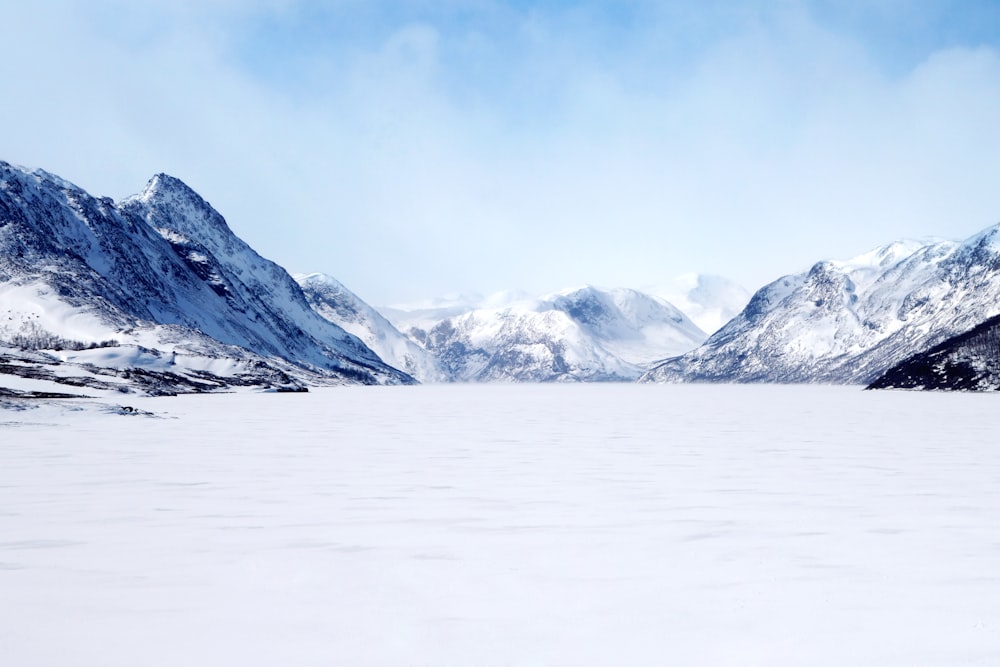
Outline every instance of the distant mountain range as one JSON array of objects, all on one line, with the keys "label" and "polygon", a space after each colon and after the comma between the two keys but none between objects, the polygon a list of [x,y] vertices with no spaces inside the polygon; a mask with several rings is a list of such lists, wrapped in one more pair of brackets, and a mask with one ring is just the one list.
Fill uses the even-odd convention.
[{"label": "distant mountain range", "polygon": [[[707,337],[685,314],[659,297],[629,289],[605,289],[589,286],[535,298],[519,293],[504,293],[485,297],[454,297],[406,307],[384,308],[380,314],[327,275],[296,276],[313,307],[324,316],[360,337],[383,358],[426,382],[528,382],[633,381],[651,362],[666,353],[690,350]],[[716,283],[734,289],[721,278]]]},{"label": "distant mountain range", "polygon": [[422,309],[412,313],[393,311],[391,315],[410,337],[435,356],[452,381],[504,382],[627,381],[636,379],[648,363],[664,353],[687,351],[704,340],[707,335],[680,311],[662,299],[630,289],[606,290],[588,286],[533,299],[515,300],[499,305],[485,306],[446,307],[436,313],[431,309]]},{"label": "distant mountain range", "polygon": [[1000,315],[1000,226],[991,227],[961,243],[900,241],[846,261],[820,261],[808,271],[779,278],[752,295],[725,278],[691,275],[645,291],[587,286],[537,297],[518,293],[444,299],[422,304],[376,310],[332,277],[321,274],[290,275],[234,235],[221,215],[187,185],[165,174],[155,175],[141,193],[119,202],[93,196],[52,174],[0,162],[0,398],[100,391],[166,393],[218,390],[238,386],[291,391],[318,384],[402,384],[418,382],[579,382],[584,381],[853,383],[881,387],[983,389],[1000,388],[996,317]]}]

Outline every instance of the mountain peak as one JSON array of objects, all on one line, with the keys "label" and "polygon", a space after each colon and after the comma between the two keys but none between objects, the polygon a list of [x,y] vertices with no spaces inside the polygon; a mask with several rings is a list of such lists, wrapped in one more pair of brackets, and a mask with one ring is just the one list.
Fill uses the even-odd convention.
[{"label": "mountain peak", "polygon": [[150,179],[142,192],[136,197],[145,201],[157,198],[167,198],[207,203],[188,185],[178,178],[162,172],[156,174]]},{"label": "mountain peak", "polygon": [[328,274],[320,272],[313,273],[304,274],[300,273],[292,274],[293,279],[301,285],[310,285],[318,288],[327,287],[339,289],[345,289],[342,283]]},{"label": "mountain peak", "polygon": [[15,179],[27,183],[26,179],[34,179],[35,183],[44,184],[55,189],[82,192],[81,188],[61,177],[39,168],[31,168],[1,160],[0,161],[0,181],[5,182]]},{"label": "mountain peak", "polygon": [[979,247],[988,248],[1000,251],[1000,222],[984,229],[966,240],[963,245],[970,247]]},{"label": "mountain peak", "polygon": [[163,173],[157,173],[148,182],[142,192],[126,199],[122,203],[123,208],[136,211],[154,228],[162,233],[166,230],[177,233],[189,238],[198,238],[205,242],[207,230],[214,230],[213,235],[228,242],[235,237],[222,215],[213,208],[210,203],[179,178]]},{"label": "mountain peak", "polygon": [[861,270],[873,270],[878,271],[885,270],[911,256],[928,245],[939,240],[929,238],[920,240],[916,239],[902,239],[886,245],[879,246],[861,254],[845,260],[829,260],[833,265],[846,272]]}]

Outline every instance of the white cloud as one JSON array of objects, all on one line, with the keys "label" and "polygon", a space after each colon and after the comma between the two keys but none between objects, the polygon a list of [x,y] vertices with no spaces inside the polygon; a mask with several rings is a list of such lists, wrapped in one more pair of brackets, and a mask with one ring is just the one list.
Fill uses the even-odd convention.
[{"label": "white cloud", "polygon": [[[690,270],[728,274],[752,286],[826,256],[848,256],[900,236],[968,234],[999,219],[994,173],[1000,173],[1000,60],[992,48],[957,48],[934,53],[902,75],[890,75],[858,38],[823,26],[798,4],[719,17],[719,25],[645,8],[642,24],[603,25],[585,12],[518,11],[485,2],[467,12],[490,20],[446,19],[447,10],[411,11],[395,24],[370,18],[350,44],[325,37],[321,24],[291,56],[281,40],[252,46],[258,61],[275,51],[266,73],[246,63],[247,42],[261,24],[295,25],[307,7],[293,2],[143,3],[67,3],[0,8],[0,40],[15,57],[0,63],[7,101],[0,108],[0,158],[43,167],[98,193],[119,197],[138,190],[156,170],[174,173],[202,192],[257,249],[294,270],[326,270],[377,303],[440,293],[518,287],[541,291],[584,282],[630,285],[657,283]],[[334,5],[338,20],[366,10],[363,3]],[[705,40],[690,44],[689,28]]]}]

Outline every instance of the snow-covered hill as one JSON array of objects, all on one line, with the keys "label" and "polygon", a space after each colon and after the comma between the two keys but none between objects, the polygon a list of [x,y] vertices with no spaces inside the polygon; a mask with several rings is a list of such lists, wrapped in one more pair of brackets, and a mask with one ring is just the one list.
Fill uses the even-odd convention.
[{"label": "snow-covered hill", "polygon": [[[220,214],[180,180],[161,174],[153,177],[143,192],[118,204],[107,198],[95,198],[70,183],[41,170],[31,171],[0,162],[0,341],[19,341],[22,348],[69,350],[97,346],[134,346],[172,356],[245,361],[249,368],[283,368],[310,381],[382,383],[411,382],[411,378],[385,364],[359,340],[318,315],[310,307],[298,285],[282,268],[263,258],[233,234]],[[260,374],[261,384],[270,384],[270,371]]]},{"label": "snow-covered hill", "polygon": [[[506,305],[479,308],[432,322],[425,328],[411,326],[406,333],[434,355],[453,381],[539,382],[564,381],[628,381],[639,376],[648,363],[667,354],[689,350],[704,340],[705,334],[679,310],[661,299],[630,289],[604,290],[592,287],[564,291],[537,299],[510,302],[506,296],[496,300]],[[408,321],[426,322],[431,319],[427,308]],[[404,322],[408,319],[397,312],[395,316]]]},{"label": "snow-covered hill", "polygon": [[928,350],[912,356],[895,365],[870,384],[869,389],[903,388],[914,389],[992,391],[1000,390],[1000,316],[989,319],[970,331],[951,338]]},{"label": "snow-covered hill", "polygon": [[1000,311],[1000,225],[987,229],[963,242],[898,242],[847,261],[821,261],[805,273],[783,277],[758,291],[743,311],[696,350],[679,357],[668,359],[643,376],[642,381],[810,382],[867,383],[904,358],[966,330]]},{"label": "snow-covered hill", "polygon": [[303,291],[309,304],[318,314],[359,338],[386,363],[407,373],[423,383],[446,382],[447,376],[441,369],[433,355],[397,330],[386,318],[331,276],[320,273],[307,274],[295,274],[294,278]]}]

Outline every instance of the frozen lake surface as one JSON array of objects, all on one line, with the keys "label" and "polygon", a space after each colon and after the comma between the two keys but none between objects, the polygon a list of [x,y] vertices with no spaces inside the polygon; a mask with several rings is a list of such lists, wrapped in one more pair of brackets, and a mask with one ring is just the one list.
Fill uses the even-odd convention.
[{"label": "frozen lake surface", "polygon": [[998,665],[1000,656],[1000,395],[861,392],[858,388],[743,386],[520,385],[324,389],[303,395],[250,394],[132,400],[160,418],[46,408],[0,414],[0,663],[24,666],[336,665]]}]

